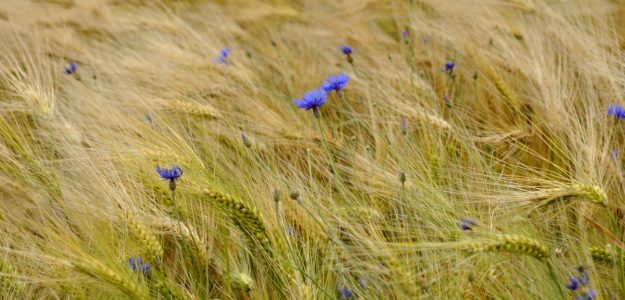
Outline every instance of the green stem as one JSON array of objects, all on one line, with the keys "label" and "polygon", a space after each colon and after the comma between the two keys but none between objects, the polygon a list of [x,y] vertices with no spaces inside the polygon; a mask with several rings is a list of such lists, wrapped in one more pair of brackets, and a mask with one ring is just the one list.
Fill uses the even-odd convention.
[{"label": "green stem", "polygon": [[546,264],[548,268],[550,276],[558,291],[561,299],[563,300],[567,299],[565,296],[563,291],[558,281],[554,271],[550,263],[547,262]]},{"label": "green stem", "polygon": [[[623,251],[621,248],[617,247],[616,248],[617,259],[615,259],[615,262],[618,268],[618,273],[621,284],[623,291],[625,291],[625,273],[624,275],[625,270],[623,268],[623,260],[620,258],[623,257]],[[617,239],[617,240],[621,241],[621,235],[618,229],[618,225],[614,216],[606,207],[606,212],[607,212],[610,218],[613,229],[613,233]]]},{"label": "green stem", "polygon": [[304,207],[307,212],[323,230],[324,227],[326,227],[328,231],[326,234],[332,242],[333,240],[334,235],[333,232],[332,228],[322,217],[322,219],[325,224],[326,225],[322,224],[312,212],[299,197],[295,200],[303,207]]},{"label": "green stem", "polygon": [[344,199],[346,199],[346,195],[344,193],[344,188],[340,176],[338,169],[336,166],[332,152],[327,141],[327,139],[323,130],[321,120],[320,118],[316,118],[317,122],[318,129],[322,142],[323,145],[331,165],[334,174],[333,174],[336,181],[339,186],[341,193],[343,193]]}]

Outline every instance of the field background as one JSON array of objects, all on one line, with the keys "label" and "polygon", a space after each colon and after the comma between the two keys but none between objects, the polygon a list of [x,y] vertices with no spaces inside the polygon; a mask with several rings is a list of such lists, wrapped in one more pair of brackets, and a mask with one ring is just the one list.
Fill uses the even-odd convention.
[{"label": "field background", "polygon": [[[164,1],[136,0],[0,0],[0,293],[3,299],[572,299],[594,290],[598,299],[625,299],[625,271],[622,257],[625,214],[623,155],[625,120],[607,114],[608,104],[625,104],[625,2],[594,0],[405,0],[281,0]],[[331,92],[318,120],[291,103],[332,75],[342,73],[350,75],[343,99]],[[173,195],[156,171],[157,167],[179,166],[184,172]],[[574,292],[564,288],[581,264],[589,274],[590,283]],[[149,272],[133,271],[127,261],[140,256]],[[232,49],[226,64],[214,61],[224,46]],[[338,47],[343,44],[353,47],[353,66]],[[462,230],[462,219],[476,221],[471,230]],[[441,72],[446,62],[455,62],[453,73]],[[74,61],[78,71],[69,75],[62,73]]]}]

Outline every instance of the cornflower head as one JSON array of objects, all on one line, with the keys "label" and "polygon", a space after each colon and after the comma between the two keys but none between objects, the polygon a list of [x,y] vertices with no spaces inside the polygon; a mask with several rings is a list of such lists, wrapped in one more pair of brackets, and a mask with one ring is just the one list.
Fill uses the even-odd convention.
[{"label": "cornflower head", "polygon": [[70,75],[76,72],[77,70],[77,65],[73,62],[71,62],[68,68],[64,68],[66,69],[62,72],[65,73],[63,74]]},{"label": "cornflower head", "polygon": [[142,273],[145,277],[151,269],[150,265],[148,264],[143,264],[141,257],[137,256],[133,257],[135,258],[129,258],[127,261],[127,265],[135,272],[142,272]]},{"label": "cornflower head", "polygon": [[405,172],[401,171],[398,174],[398,178],[399,180],[402,184],[406,182],[406,176]]},{"label": "cornflower head", "polygon": [[288,235],[293,235],[297,234],[297,231],[292,228],[291,226],[287,226],[285,229],[285,233]]},{"label": "cornflower head", "polygon": [[314,89],[310,91],[305,93],[301,99],[293,99],[295,100],[294,104],[298,107],[308,110],[313,109],[313,114],[315,118],[320,118],[319,108],[321,108],[326,101],[327,97],[326,93],[323,89],[319,88],[320,89]]},{"label": "cornflower head", "polygon": [[619,105],[609,105],[607,109],[608,115],[609,116],[618,118],[623,119],[625,119],[625,110]]},{"label": "cornflower head", "polygon": [[452,108],[452,103],[448,96],[445,93],[443,96],[445,104],[448,108]]},{"label": "cornflower head", "polygon": [[344,300],[348,300],[346,299],[354,298],[354,294],[352,290],[347,287],[341,287],[339,290],[341,298],[339,299]]},{"label": "cornflower head", "polygon": [[341,44],[340,49],[347,57],[347,59],[350,64],[353,64],[353,59],[351,55],[353,52],[352,48],[346,45],[342,45]]},{"label": "cornflower head", "polygon": [[361,278],[359,278],[358,281],[359,285],[363,288],[365,288],[366,284],[367,283],[365,279]]},{"label": "cornflower head", "polygon": [[152,116],[148,114],[146,114],[145,117],[148,122],[151,123],[153,122]]},{"label": "cornflower head", "polygon": [[169,183],[170,190],[174,191],[176,189],[176,185],[175,180],[181,177],[183,173],[183,171],[180,167],[174,166],[170,169],[161,168],[160,166],[157,166],[157,171],[161,177],[165,180],[170,180],[170,185]]},{"label": "cornflower head", "polygon": [[440,71],[444,73],[449,72],[449,74],[450,76],[453,72],[454,66],[455,68],[455,63],[453,62],[446,62],[445,65],[445,69]]},{"label": "cornflower head", "polygon": [[401,132],[403,136],[407,135],[407,122],[404,118],[404,120],[402,120],[401,127]]},{"label": "cornflower head", "polygon": [[595,290],[589,287],[590,281],[588,273],[582,265],[576,267],[578,273],[578,277],[569,276],[570,285],[566,285],[566,288],[572,291],[576,291],[575,300],[586,300],[595,299],[597,296]]},{"label": "cornflower head", "polygon": [[249,138],[243,133],[241,134],[243,142],[243,143],[246,148],[251,148],[251,142]]},{"label": "cornflower head", "polygon": [[221,48],[220,53],[214,60],[215,63],[219,63],[223,64],[227,66],[229,65],[229,60],[230,48],[228,47],[226,47],[222,49]]},{"label": "cornflower head", "polygon": [[462,223],[460,223],[462,230],[472,230],[474,229],[470,226],[477,226],[477,221],[472,219],[466,220],[461,218],[460,221]]},{"label": "cornflower head", "polygon": [[281,198],[281,195],[279,189],[274,189],[273,194],[273,199],[275,202],[279,202]]},{"label": "cornflower head", "polygon": [[620,153],[620,151],[616,149],[611,151],[611,155],[610,156],[612,160],[618,160]]},{"label": "cornflower head", "polygon": [[341,73],[343,74],[331,75],[326,82],[325,80],[321,86],[321,88],[326,91],[325,92],[329,93],[333,91],[335,91],[340,94],[345,87],[349,80],[349,76],[347,74]]},{"label": "cornflower head", "polygon": [[409,34],[407,30],[403,30],[402,33],[403,39],[405,44],[408,45],[411,41]]},{"label": "cornflower head", "polygon": [[353,52],[352,48],[346,45],[342,45],[341,44],[340,49],[345,55],[351,55]]}]

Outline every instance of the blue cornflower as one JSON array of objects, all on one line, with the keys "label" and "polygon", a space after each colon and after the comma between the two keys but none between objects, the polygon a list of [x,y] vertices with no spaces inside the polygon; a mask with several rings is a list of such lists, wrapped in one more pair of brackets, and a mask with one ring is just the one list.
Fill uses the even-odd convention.
[{"label": "blue cornflower", "polygon": [[301,99],[293,99],[295,100],[294,104],[298,107],[308,110],[313,109],[313,113],[318,119],[319,115],[318,108],[321,108],[326,101],[327,97],[326,93],[323,89],[319,88],[305,93]]},{"label": "blue cornflower", "polygon": [[616,160],[617,160],[620,154],[620,151],[618,150],[612,150],[611,153],[611,159]]},{"label": "blue cornflower", "polygon": [[288,226],[285,229],[286,234],[289,235],[293,235],[297,234],[297,230],[296,232],[292,227]]},{"label": "blue cornflower", "polygon": [[460,220],[461,222],[461,226],[462,230],[470,230],[474,229],[470,226],[477,226],[477,221],[475,220],[466,220],[461,218]]},{"label": "blue cornflower", "polygon": [[618,118],[625,119],[625,110],[619,105],[609,105],[607,109],[609,117],[610,116],[616,117]]},{"label": "blue cornflower", "polygon": [[586,290],[586,299],[593,299],[597,297],[597,295],[594,289],[590,288]]},{"label": "blue cornflower", "polygon": [[448,96],[445,93],[443,96],[445,105],[449,108],[452,108],[452,103]]},{"label": "blue cornflower", "polygon": [[63,74],[70,75],[77,71],[77,66],[73,61],[71,64],[70,62],[69,68],[64,68],[66,69],[62,72],[65,73]]},{"label": "blue cornflower", "polygon": [[359,278],[358,281],[359,285],[363,288],[365,288],[366,284],[367,283],[365,279],[361,278]]},{"label": "blue cornflower", "polygon": [[179,178],[183,174],[183,170],[180,167],[174,166],[170,169],[163,169],[159,166],[157,166],[157,171],[161,177],[165,180],[174,180]]},{"label": "blue cornflower", "polygon": [[148,122],[151,123],[153,122],[153,120],[151,116],[152,115],[146,114],[145,117]]},{"label": "blue cornflower", "polygon": [[135,272],[139,272],[140,270],[145,276],[151,269],[151,268],[149,264],[143,264],[141,257],[137,256],[133,257],[135,258],[129,258],[127,261],[128,266]]},{"label": "blue cornflower", "polygon": [[349,55],[353,53],[353,52],[352,48],[346,45],[342,45],[341,44],[340,49],[345,55]]},{"label": "blue cornflower", "polygon": [[341,73],[343,74],[331,75],[327,81],[324,81],[321,87],[324,90],[328,93],[335,91],[338,93],[342,92],[346,85],[349,80],[349,76],[347,74]]},{"label": "blue cornflower", "polygon": [[581,265],[577,267],[577,268],[579,275],[579,282],[584,286],[588,285],[590,280],[589,277],[588,273],[582,265]]},{"label": "blue cornflower", "polygon": [[341,287],[340,289],[340,293],[342,297],[339,299],[345,299],[354,298],[354,294],[352,290],[347,287]]},{"label": "blue cornflower", "polygon": [[573,276],[569,276],[569,281],[570,279],[571,283],[570,285],[566,285],[566,288],[574,291],[578,289],[579,288],[579,284],[578,280],[574,277]]},{"label": "blue cornflower", "polygon": [[449,74],[452,74],[453,72],[454,66],[455,68],[455,63],[451,62],[447,62],[446,64],[445,62],[445,69],[440,71],[444,73],[449,71]]},{"label": "blue cornflower", "polygon": [[408,31],[407,30],[403,30],[402,32],[402,36],[405,38],[403,39],[408,38]]},{"label": "blue cornflower", "polygon": [[160,166],[157,166],[157,171],[161,177],[165,180],[170,180],[169,187],[172,192],[176,189],[176,184],[175,179],[178,179],[183,174],[183,170],[180,167],[174,166],[170,169],[163,169],[162,170]]},{"label": "blue cornflower", "polygon": [[224,47],[220,52],[220,53],[214,60],[215,63],[221,63],[225,65],[229,65],[229,58],[230,48],[228,47]]}]

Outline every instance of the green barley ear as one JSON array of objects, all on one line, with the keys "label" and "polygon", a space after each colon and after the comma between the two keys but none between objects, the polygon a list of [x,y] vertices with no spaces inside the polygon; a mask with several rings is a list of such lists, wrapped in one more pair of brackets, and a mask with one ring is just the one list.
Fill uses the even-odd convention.
[{"label": "green barley ear", "polygon": [[240,291],[247,292],[251,291],[253,288],[253,280],[248,274],[244,273],[242,273],[232,274],[231,281],[234,288]]},{"label": "green barley ear", "polygon": [[[615,256],[612,253],[609,248],[590,247],[589,250],[593,261],[600,263],[608,264],[612,264],[614,260]],[[621,260],[625,262],[625,258],[621,256]]]},{"label": "green barley ear", "polygon": [[[239,200],[234,198],[227,194],[211,189],[202,189],[201,191],[204,195],[218,203],[222,209],[233,216],[241,222],[235,222],[245,233],[248,229],[252,237],[255,238],[265,251],[271,254],[271,248],[265,225],[264,224],[257,209],[250,207]],[[246,226],[241,227],[241,223]]]},{"label": "green barley ear", "polygon": [[148,293],[143,287],[136,284],[136,280],[121,276],[114,271],[100,263],[99,261],[92,259],[84,259],[86,260],[72,262],[70,263],[72,268],[77,271],[98,280],[104,281],[114,286],[133,299],[148,299]]},{"label": "green barley ear", "polygon": [[571,191],[580,196],[584,197],[593,203],[601,205],[606,206],[608,202],[608,197],[604,190],[598,186],[594,185],[576,184],[570,187]]},{"label": "green barley ear", "polygon": [[25,286],[17,281],[18,275],[14,268],[4,258],[0,257],[0,273],[3,275],[0,275],[0,286],[3,290],[7,291],[12,290],[19,292],[23,290]]},{"label": "green barley ear", "polygon": [[545,245],[535,240],[523,236],[515,235],[503,235],[481,240],[461,246],[462,251],[469,254],[493,251],[504,252],[509,252],[523,254],[531,256],[541,261],[545,262],[550,255],[549,250]]},{"label": "green barley ear", "polygon": [[161,277],[154,278],[152,282],[152,286],[156,291],[167,299],[178,300],[192,300],[196,298],[192,296],[184,290],[179,286],[167,280]]},{"label": "green barley ear", "polygon": [[312,289],[306,284],[302,284],[300,285],[301,289],[301,295],[302,299],[307,300],[313,300],[314,298],[312,291]]},{"label": "green barley ear", "polygon": [[121,213],[123,218],[131,235],[138,240],[138,242],[142,245],[143,249],[146,253],[145,258],[149,261],[155,262],[163,256],[163,248],[159,241],[156,238],[152,231],[147,229],[129,210],[125,210]]}]

